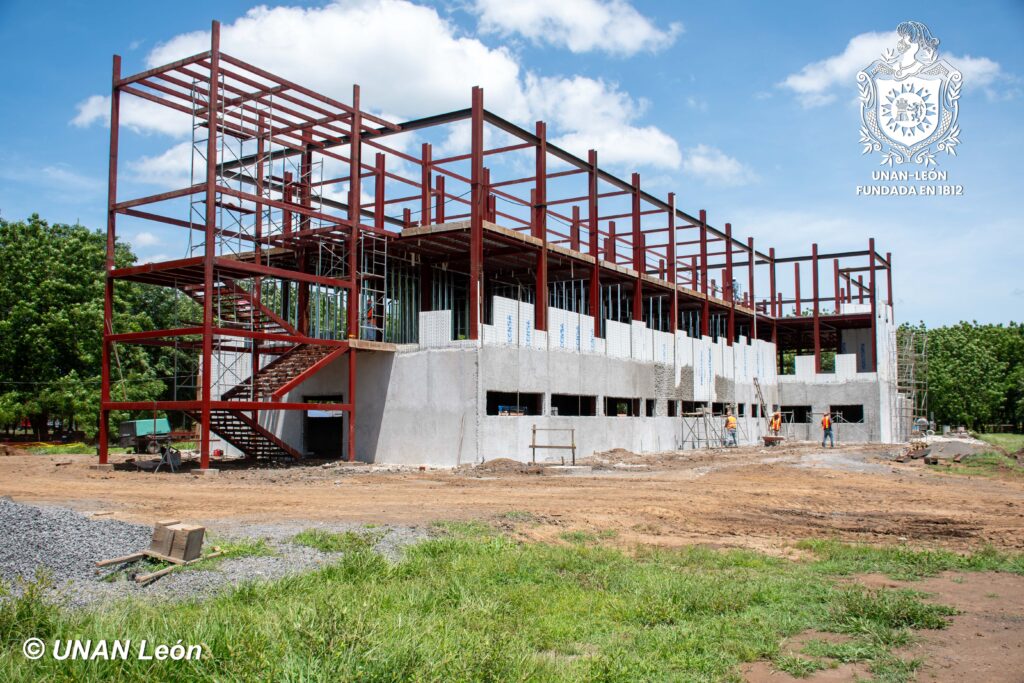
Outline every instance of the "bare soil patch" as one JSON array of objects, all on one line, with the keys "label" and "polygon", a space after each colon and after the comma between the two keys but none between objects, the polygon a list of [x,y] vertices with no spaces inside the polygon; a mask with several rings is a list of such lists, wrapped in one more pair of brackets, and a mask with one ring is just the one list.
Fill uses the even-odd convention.
[{"label": "bare soil patch", "polygon": [[[51,502],[87,511],[110,510],[113,517],[148,524],[171,515],[215,525],[218,520],[258,521],[293,520],[419,524],[448,519],[502,519],[525,539],[552,540],[565,530],[615,531],[615,543],[628,547],[638,543],[671,546],[699,543],[723,547],[745,547],[791,556],[793,540],[825,536],[853,542],[896,543],[967,550],[988,543],[1003,549],[1024,549],[1024,482],[990,478],[942,476],[918,461],[894,463],[895,448],[884,446],[849,446],[824,451],[815,445],[800,444],[774,448],[744,448],[638,456],[624,451],[587,459],[594,471],[561,476],[551,469],[499,458],[474,468],[380,471],[380,467],[363,465],[223,467],[218,476],[136,472],[130,465],[111,471],[91,471],[95,455],[30,456],[0,459],[0,494],[25,502]],[[530,513],[519,521],[509,512]]]}]

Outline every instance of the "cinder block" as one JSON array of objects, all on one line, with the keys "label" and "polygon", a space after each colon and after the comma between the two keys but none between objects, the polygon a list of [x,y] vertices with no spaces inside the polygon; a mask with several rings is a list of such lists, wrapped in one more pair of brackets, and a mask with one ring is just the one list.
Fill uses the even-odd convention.
[{"label": "cinder block", "polygon": [[89,465],[89,470],[109,471],[113,471],[113,463],[106,463],[102,464],[98,463],[94,463]]}]

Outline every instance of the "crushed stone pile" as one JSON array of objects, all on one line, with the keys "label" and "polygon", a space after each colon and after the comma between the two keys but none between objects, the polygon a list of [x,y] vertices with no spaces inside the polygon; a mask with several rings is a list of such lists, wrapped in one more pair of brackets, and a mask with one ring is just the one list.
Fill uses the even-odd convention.
[{"label": "crushed stone pile", "polygon": [[[245,581],[279,579],[291,574],[314,570],[339,559],[338,553],[328,553],[290,542],[294,535],[313,525],[332,531],[359,530],[362,525],[321,525],[297,520],[291,523],[239,523],[223,530],[225,538],[264,538],[274,554],[263,556],[229,557],[214,565],[185,568],[172,573],[147,586],[137,585],[133,578],[139,564],[95,568],[96,561],[128,555],[148,547],[152,534],[152,527],[108,519],[92,519],[67,508],[22,504],[0,497],[0,581],[18,595],[21,581],[35,579],[38,568],[50,576],[50,598],[72,608],[105,603],[132,596],[148,599],[175,600],[209,597],[226,588]],[[404,547],[424,539],[429,535],[418,527],[385,527],[375,547],[379,552],[393,561],[399,558]],[[210,541],[208,537],[204,552],[209,552]]]}]

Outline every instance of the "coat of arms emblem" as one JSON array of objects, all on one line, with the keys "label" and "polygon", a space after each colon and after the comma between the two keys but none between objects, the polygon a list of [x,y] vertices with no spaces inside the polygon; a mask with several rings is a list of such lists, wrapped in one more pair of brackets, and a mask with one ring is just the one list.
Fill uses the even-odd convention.
[{"label": "coat of arms emblem", "polygon": [[958,112],[962,73],[938,57],[938,41],[924,24],[913,20],[897,25],[899,40],[895,50],[888,50],[868,67],[857,74],[861,107],[861,142],[864,146],[864,153],[881,152],[883,165],[915,163],[928,167],[937,165],[935,153],[941,151],[954,155],[959,141]]}]

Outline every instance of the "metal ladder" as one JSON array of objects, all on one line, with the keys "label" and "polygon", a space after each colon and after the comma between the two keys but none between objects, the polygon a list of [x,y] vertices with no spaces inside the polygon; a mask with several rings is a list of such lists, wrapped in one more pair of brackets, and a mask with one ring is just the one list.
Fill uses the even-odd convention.
[{"label": "metal ladder", "polygon": [[370,232],[362,232],[359,239],[360,251],[360,325],[360,338],[375,341],[385,341],[384,336],[387,296],[386,288],[387,280],[387,240],[384,236]]},{"label": "metal ladder", "polygon": [[769,423],[768,421],[767,408],[763,395],[760,383],[757,377],[753,377],[753,382],[756,392],[760,408],[761,418],[764,419],[767,427]]}]

